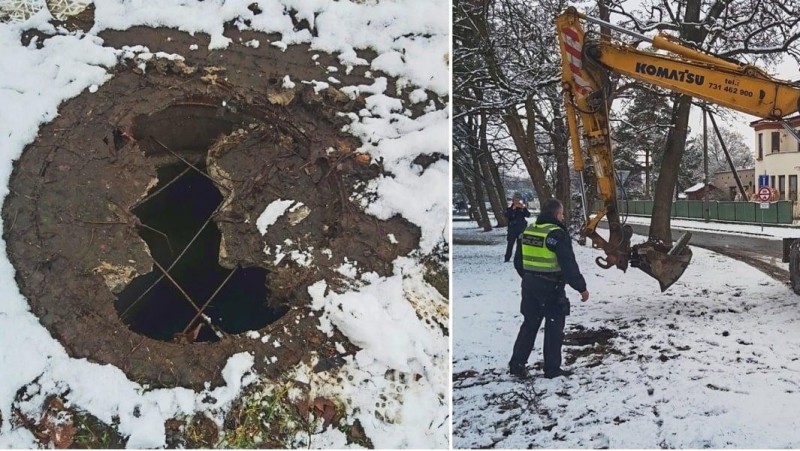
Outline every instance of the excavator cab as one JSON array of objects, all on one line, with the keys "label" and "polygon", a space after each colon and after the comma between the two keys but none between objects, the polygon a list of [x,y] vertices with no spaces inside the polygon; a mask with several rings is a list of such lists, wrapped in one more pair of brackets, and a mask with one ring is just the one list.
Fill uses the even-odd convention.
[{"label": "excavator cab", "polygon": [[685,232],[671,248],[662,242],[655,240],[650,240],[632,247],[629,260],[630,266],[638,268],[658,281],[662,292],[666,290],[680,278],[690,263],[692,256],[692,251],[687,245],[691,237],[691,232]]}]

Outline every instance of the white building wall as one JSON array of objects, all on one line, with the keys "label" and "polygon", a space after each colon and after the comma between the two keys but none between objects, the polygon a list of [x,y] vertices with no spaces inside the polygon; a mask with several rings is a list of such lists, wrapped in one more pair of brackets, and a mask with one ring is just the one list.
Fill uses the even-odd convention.
[{"label": "white building wall", "polygon": [[[765,174],[769,176],[769,186],[780,191],[782,200],[798,200],[798,183],[800,183],[800,146],[793,136],[781,128],[769,128],[758,130],[759,126],[757,124],[754,148],[756,185],[759,175]],[[777,150],[773,150],[773,132],[777,132],[779,139]],[[761,142],[761,152],[759,152],[759,138]],[[795,125],[796,129],[800,130],[800,126]]]},{"label": "white building wall", "polygon": [[[717,172],[713,176],[711,182],[716,188],[721,190],[730,200],[734,200],[739,192],[735,178],[731,171]],[[754,187],[756,181],[754,177],[755,172],[754,168],[737,169],[737,174],[748,196],[745,200],[749,200],[751,196],[756,190]]]}]

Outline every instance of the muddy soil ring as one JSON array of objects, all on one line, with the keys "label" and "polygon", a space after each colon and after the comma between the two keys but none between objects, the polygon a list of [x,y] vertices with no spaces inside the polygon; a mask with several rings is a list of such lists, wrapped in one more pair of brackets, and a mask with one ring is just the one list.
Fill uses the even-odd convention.
[{"label": "muddy soil ring", "polygon": [[[154,58],[142,74],[133,64],[118,68],[118,73],[94,94],[86,93],[61,105],[58,118],[41,128],[37,140],[26,148],[14,168],[2,213],[9,258],[17,271],[16,280],[40,321],[73,357],[119,366],[131,379],[161,386],[199,386],[205,382],[222,383],[220,372],[229,356],[245,350],[255,355],[256,368],[272,378],[315,352],[323,370],[341,361],[333,343],[348,341],[336,331],[333,338],[319,331],[318,318],[309,314],[307,286],[323,278],[334,290],[343,276],[336,269],[349,262],[361,270],[391,275],[393,259],[417,248],[420,230],[399,216],[385,222],[364,214],[354,201],[367,182],[381,173],[378,165],[366,163],[353,152],[361,143],[339,132],[344,121],[337,111],[357,111],[364,105],[331,88],[317,93],[309,84],[286,90],[277,77],[261,88],[248,85],[239,86],[225,76],[236,68],[187,64]],[[224,199],[210,222],[221,232],[218,263],[225,268],[262,268],[267,271],[265,307],[288,313],[257,331],[264,341],[246,333],[226,334],[217,342],[160,341],[133,331],[121,319],[115,303],[120,292],[138,276],[159,271],[132,212],[157,186],[159,168],[177,164],[203,166]],[[279,218],[262,237],[255,222],[266,206],[279,199],[295,201],[296,211]]]}]

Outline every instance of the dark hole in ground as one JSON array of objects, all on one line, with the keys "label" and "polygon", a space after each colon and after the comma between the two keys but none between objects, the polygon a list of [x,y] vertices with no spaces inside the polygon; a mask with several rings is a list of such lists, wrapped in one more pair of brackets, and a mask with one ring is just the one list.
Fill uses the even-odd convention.
[{"label": "dark hole in ground", "polygon": [[[209,219],[224,197],[207,176],[184,163],[162,166],[158,171],[159,184],[151,191],[152,195],[132,210],[144,225],[138,228],[140,236],[145,240],[156,263],[152,272],[135,278],[119,295],[115,305],[123,321],[134,331],[159,340],[184,342],[205,341],[217,341],[221,333],[236,334],[261,328],[275,321],[285,314],[288,309],[268,307],[269,294],[265,282],[267,271],[262,268],[236,268],[232,271],[218,264],[221,235],[215,223]],[[170,277],[163,277],[159,265],[167,271]]]},{"label": "dark hole in ground", "polygon": [[163,146],[173,151],[208,149],[219,136],[228,134],[238,125],[242,123],[242,118],[223,107],[221,101],[214,99],[197,99],[193,103],[170,106],[149,115],[142,115],[136,119],[133,131],[133,136],[148,156],[162,155],[168,153]]},{"label": "dark hole in ground", "polygon": [[595,344],[605,344],[610,340],[617,336],[617,332],[606,328],[599,328],[597,329],[580,330],[567,332],[564,339],[564,345],[569,346],[583,346]]}]

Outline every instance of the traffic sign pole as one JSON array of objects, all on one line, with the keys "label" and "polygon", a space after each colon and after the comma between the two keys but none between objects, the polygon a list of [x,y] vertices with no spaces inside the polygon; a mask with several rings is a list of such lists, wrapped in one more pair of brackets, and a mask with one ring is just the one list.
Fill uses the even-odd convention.
[{"label": "traffic sign pole", "polygon": [[[764,228],[764,209],[763,203],[769,202],[771,198],[772,192],[770,188],[764,184],[761,185],[759,189],[758,195],[759,199],[762,203],[761,207],[761,232]],[[765,176],[759,176],[759,182],[766,182],[768,176],[764,175]]]}]

